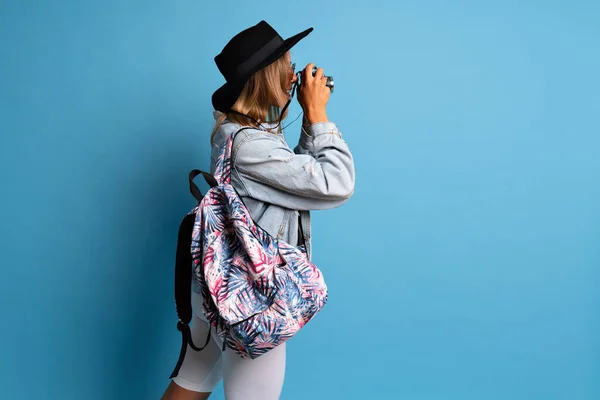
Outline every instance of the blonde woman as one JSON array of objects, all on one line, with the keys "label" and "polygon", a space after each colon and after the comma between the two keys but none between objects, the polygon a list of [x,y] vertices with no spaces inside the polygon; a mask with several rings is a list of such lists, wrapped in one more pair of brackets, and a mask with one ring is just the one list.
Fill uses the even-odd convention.
[{"label": "blonde woman", "polygon": [[[229,136],[235,133],[242,127],[252,127],[234,136],[232,155],[231,183],[237,190],[255,222],[273,236],[294,245],[306,244],[307,254],[312,257],[310,211],[339,207],[353,195],[355,178],[353,157],[337,126],[328,120],[326,108],[331,92],[321,67],[312,76],[313,64],[308,64],[302,74],[300,86],[291,58],[290,49],[311,32],[311,28],[285,40],[264,20],[233,37],[214,60],[227,82],[213,94],[212,101],[215,111],[215,126],[210,138],[211,148],[211,173],[215,174],[215,163],[221,147]],[[163,400],[207,400],[215,387],[223,379],[226,400],[279,400],[284,380],[286,360],[286,343],[282,344],[255,359],[242,358],[229,349],[222,350],[221,339],[213,332],[208,346],[197,352],[189,347],[177,376],[171,382],[163,396]],[[300,139],[293,149],[287,143],[279,126],[287,115],[295,84],[298,89],[298,100],[304,113]],[[201,308],[202,298],[199,288],[195,287],[192,297],[194,316],[191,329],[194,343],[203,344],[207,337],[209,326]],[[282,110],[277,121],[268,121],[268,116],[274,107]]]}]

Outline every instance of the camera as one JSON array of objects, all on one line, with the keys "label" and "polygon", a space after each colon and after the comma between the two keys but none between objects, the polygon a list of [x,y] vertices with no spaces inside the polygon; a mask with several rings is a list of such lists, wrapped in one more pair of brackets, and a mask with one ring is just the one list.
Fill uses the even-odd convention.
[{"label": "camera", "polygon": [[[323,76],[327,79],[326,84],[326,86],[330,88],[331,93],[335,92],[334,91],[334,80],[332,76]],[[297,72],[298,81],[298,85],[302,84],[301,83],[301,79],[303,71],[299,71],[301,72]],[[313,66],[312,75],[315,76],[318,68],[317,66]]]}]

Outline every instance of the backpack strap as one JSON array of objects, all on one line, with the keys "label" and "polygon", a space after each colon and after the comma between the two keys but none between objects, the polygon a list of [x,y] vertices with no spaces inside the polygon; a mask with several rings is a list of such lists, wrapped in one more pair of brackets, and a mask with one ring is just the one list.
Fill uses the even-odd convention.
[{"label": "backpack strap", "polygon": [[[189,325],[191,321],[193,313],[191,302],[192,272],[192,264],[193,264],[191,252],[193,230],[196,217],[196,213],[190,213],[184,217],[180,225],[177,242],[175,269],[175,295],[176,311],[178,316],[177,329],[182,333],[182,342],[178,361],[173,371],[170,376],[171,379],[177,376],[184,359],[188,344],[194,351],[200,351],[206,347],[210,341],[211,335],[210,327],[206,342],[202,347],[197,347],[193,342]],[[190,190],[192,194],[198,201],[202,200],[203,196],[193,180],[197,175],[202,174],[207,182],[211,187],[217,186],[217,182],[213,176],[203,171],[197,170],[192,170],[189,175]]]},{"label": "backpack strap", "polygon": [[214,176],[204,171],[199,170],[194,168],[189,174],[189,185],[191,193],[198,202],[202,201],[203,196],[197,186],[193,181],[198,175],[202,174],[206,181],[211,187],[218,186],[218,183]]},{"label": "backpack strap", "polygon": [[302,226],[302,222],[300,214],[298,216],[298,238],[299,238],[298,242],[300,245],[300,239],[303,245],[304,244],[306,247],[306,242]]}]

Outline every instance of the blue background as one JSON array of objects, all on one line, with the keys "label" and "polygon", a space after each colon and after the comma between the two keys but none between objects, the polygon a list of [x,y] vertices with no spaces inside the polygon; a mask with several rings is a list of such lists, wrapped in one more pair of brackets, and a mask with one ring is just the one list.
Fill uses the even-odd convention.
[{"label": "blue background", "polygon": [[[357,173],[355,195],[344,207],[314,213],[314,260],[326,272],[331,298],[325,310],[290,343],[283,399],[600,400],[600,50],[600,3],[591,1],[467,2],[421,1],[316,2],[152,0],[60,1],[4,0],[0,3],[1,265],[0,399],[159,399],[180,350],[171,288],[176,234],[180,218],[194,204],[186,186],[186,173],[193,168],[208,169],[212,110],[209,95],[224,82],[212,60],[233,34],[266,18],[285,38],[313,25],[316,30],[292,50],[298,67],[314,61],[337,80],[328,109],[329,118],[338,124],[354,154]],[[297,142],[300,119],[285,131],[289,143]],[[301,111],[295,100],[288,123]]]}]

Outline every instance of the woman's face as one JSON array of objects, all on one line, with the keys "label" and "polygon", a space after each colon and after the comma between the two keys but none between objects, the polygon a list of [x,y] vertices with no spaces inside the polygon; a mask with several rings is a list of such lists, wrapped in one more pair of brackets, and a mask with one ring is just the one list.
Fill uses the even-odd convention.
[{"label": "woman's face", "polygon": [[288,87],[288,91],[292,89],[293,83],[295,83],[298,79],[292,66],[291,54],[290,50],[285,54],[286,60],[290,65],[290,82]]},{"label": "woman's face", "polygon": [[286,98],[284,102],[282,97],[283,104],[278,105],[281,107],[284,107],[289,98],[293,85],[298,79],[295,73],[294,68],[292,64],[290,51],[287,51],[284,56],[289,69],[288,76],[287,85],[285,88],[286,90],[284,98]]}]

